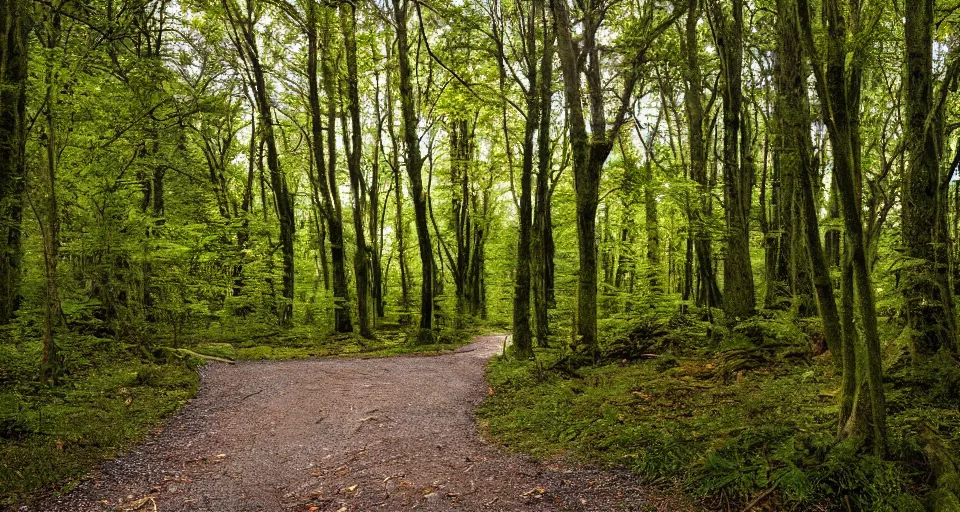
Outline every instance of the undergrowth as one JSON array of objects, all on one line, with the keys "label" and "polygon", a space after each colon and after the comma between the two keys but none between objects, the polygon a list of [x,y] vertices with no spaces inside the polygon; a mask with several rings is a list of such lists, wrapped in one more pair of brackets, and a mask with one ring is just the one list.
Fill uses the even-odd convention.
[{"label": "undergrowth", "polygon": [[[915,386],[889,391],[889,418],[893,456],[887,461],[868,456],[853,442],[836,442],[839,371],[819,351],[815,325],[796,325],[786,316],[773,312],[724,332],[714,332],[709,338],[699,321],[674,317],[668,320],[642,319],[629,328],[608,329],[603,352],[608,356],[602,364],[570,367],[567,347],[538,349],[535,361],[498,356],[489,367],[488,380],[492,393],[477,412],[484,432],[507,447],[543,458],[567,457],[580,462],[633,469],[648,482],[678,485],[708,508],[742,510],[748,503],[765,510],[838,510],[923,511],[931,484],[915,434],[918,421],[933,426],[956,447],[960,430],[960,413],[956,410],[958,371],[921,381],[935,383],[926,392]],[[888,369],[888,380],[908,380],[913,375]],[[689,338],[678,345],[677,332]]]},{"label": "undergrowth", "polygon": [[175,411],[196,393],[198,384],[196,369],[199,360],[187,358],[156,359],[143,357],[137,347],[88,336],[60,336],[61,351],[64,355],[65,377],[57,386],[47,387],[36,382],[36,368],[41,354],[38,340],[0,342],[0,505],[12,505],[23,502],[42,490],[55,489],[65,490],[98,463],[115,455],[157,426],[162,419]]}]

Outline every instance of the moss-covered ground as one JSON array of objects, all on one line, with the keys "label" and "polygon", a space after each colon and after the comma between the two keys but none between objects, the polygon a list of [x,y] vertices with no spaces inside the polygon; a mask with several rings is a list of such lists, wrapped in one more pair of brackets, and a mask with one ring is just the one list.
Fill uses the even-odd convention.
[{"label": "moss-covered ground", "polygon": [[[960,388],[960,372],[952,369],[922,381],[939,383],[932,388],[910,384],[912,371],[893,364],[887,368],[887,391],[892,455],[886,460],[875,459],[854,441],[837,442],[837,398],[841,374],[827,356],[814,357],[815,343],[796,326],[771,318],[761,319],[750,343],[741,332],[714,333],[714,341],[707,341],[698,326],[642,326],[608,334],[605,354],[619,354],[597,365],[571,366],[568,348],[539,349],[533,361],[500,356],[491,362],[488,377],[491,393],[477,414],[487,435],[512,449],[547,459],[562,457],[599,465],[631,468],[648,482],[681,487],[707,508],[724,510],[788,510],[854,510],[921,511],[928,507],[932,483],[916,431],[921,424],[933,427],[951,446],[960,446],[960,416],[955,399]],[[634,358],[624,359],[624,341],[632,337]],[[681,350],[683,343],[698,348]],[[764,353],[762,346],[778,348]]]}]

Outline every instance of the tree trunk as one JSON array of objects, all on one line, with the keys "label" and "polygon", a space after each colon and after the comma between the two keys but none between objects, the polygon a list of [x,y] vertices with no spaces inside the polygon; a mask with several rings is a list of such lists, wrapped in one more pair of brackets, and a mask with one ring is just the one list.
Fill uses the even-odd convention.
[{"label": "tree trunk", "polygon": [[653,156],[652,143],[646,158],[645,167],[644,201],[645,211],[645,224],[647,239],[646,259],[649,267],[648,274],[648,281],[651,291],[658,293],[662,291],[660,281],[660,253],[659,220],[652,166]]},{"label": "tree trunk", "polygon": [[354,268],[356,284],[359,332],[361,336],[370,339],[374,338],[369,317],[370,310],[368,300],[370,293],[369,262],[368,258],[369,250],[366,244],[363,205],[364,192],[361,187],[363,178],[361,168],[362,146],[362,133],[360,112],[356,38],[356,11],[352,3],[340,4],[340,18],[346,56],[347,78],[347,101],[351,122],[349,137],[345,121],[343,121],[343,141],[347,156],[353,202],[353,212],[356,247],[354,258]]},{"label": "tree trunk", "polygon": [[599,200],[599,186],[602,167],[612,147],[606,131],[600,74],[599,50],[596,41],[596,31],[599,24],[598,13],[587,10],[583,15],[583,42],[587,59],[587,74],[590,93],[591,116],[593,133],[588,133],[584,114],[579,57],[574,44],[571,21],[566,0],[551,0],[557,33],[558,51],[570,123],[570,141],[573,157],[574,183],[575,187],[579,262],[577,307],[578,311],[576,351],[593,360],[598,360],[597,317],[598,270],[597,264],[596,217]]},{"label": "tree trunk", "polygon": [[[58,382],[62,370],[61,359],[55,337],[55,325],[61,317],[61,306],[59,296],[58,266],[60,238],[60,222],[56,186],[59,150],[58,129],[55,109],[57,105],[60,88],[59,79],[54,60],[49,58],[46,65],[45,83],[45,99],[42,111],[45,123],[43,137],[46,156],[45,174],[43,181],[43,218],[41,222],[45,278],[45,300],[44,305],[42,358],[40,368],[40,383],[45,384]],[[61,26],[60,13],[51,9],[48,13],[43,38],[47,49],[52,56],[60,44],[61,34]]]},{"label": "tree trunk", "polygon": [[537,177],[535,193],[535,206],[532,233],[532,287],[534,306],[534,327],[537,346],[548,347],[550,332],[548,310],[550,306],[550,298],[553,241],[552,236],[550,193],[550,181],[552,169],[552,153],[550,132],[553,77],[554,32],[550,25],[546,10],[543,11],[543,50],[540,64],[539,99],[538,157]]},{"label": "tree trunk", "polygon": [[729,321],[735,321],[751,316],[755,313],[755,295],[749,241],[749,228],[752,197],[753,175],[741,159],[740,147],[742,98],[741,79],[743,60],[742,27],[742,0],[732,0],[732,11],[729,16],[724,12],[719,0],[713,0],[713,9],[715,41],[720,55],[721,89],[723,100],[723,167],[727,250],[724,265],[724,298],[723,307]]},{"label": "tree trunk", "polygon": [[458,328],[464,326],[464,321],[468,306],[470,289],[467,284],[471,261],[471,253],[474,249],[472,228],[474,221],[471,217],[470,184],[470,172],[473,149],[474,132],[470,128],[470,123],[465,117],[451,121],[449,129],[450,135],[451,168],[450,181],[452,224],[455,232],[456,246],[455,260],[450,261],[456,289],[456,324]]},{"label": "tree trunk", "polygon": [[817,304],[823,323],[825,341],[837,364],[841,363],[842,332],[829,265],[826,259],[820,237],[819,224],[812,183],[816,178],[811,155],[812,151],[810,110],[802,59],[796,0],[777,0],[777,10],[779,14],[776,79],[777,95],[777,117],[779,121],[778,135],[780,139],[781,165],[787,168],[796,185],[796,194],[790,195],[799,199],[797,222],[801,228],[796,237],[806,248],[810,262]]},{"label": "tree trunk", "polygon": [[[372,277],[371,287],[374,303],[374,308],[377,320],[385,317],[385,307],[384,303],[385,287],[383,280],[382,249],[383,245],[383,228],[381,220],[380,188],[382,137],[384,125],[381,108],[379,73],[376,78],[374,105],[374,113],[377,120],[370,181],[368,190],[369,204],[369,228]],[[377,51],[376,43],[373,43],[373,49],[375,57],[380,57]],[[389,198],[384,200],[388,202]]]},{"label": "tree trunk", "polygon": [[949,246],[947,220],[947,185],[941,177],[940,167],[943,151],[943,114],[940,106],[934,104],[933,71],[934,0],[921,0],[919,5],[905,10],[904,36],[906,52],[904,66],[905,145],[907,165],[902,194],[902,238],[908,263],[901,272],[901,286],[905,302],[904,307],[914,355],[919,358],[929,357],[944,349],[956,354],[958,350],[955,311],[949,283]]},{"label": "tree trunk", "polygon": [[21,227],[26,176],[25,157],[26,133],[26,88],[28,77],[28,36],[30,28],[26,2],[22,0],[0,0],[0,32],[4,37],[0,44],[0,219],[4,220],[0,231],[0,326],[9,323],[20,306],[21,299],[20,290],[23,254]]},{"label": "tree trunk", "polygon": [[412,83],[412,69],[410,64],[407,21],[409,0],[392,0],[397,28],[399,75],[399,87],[406,148],[406,165],[414,207],[415,219],[422,270],[420,320],[417,341],[422,344],[432,342],[434,338],[433,330],[434,288],[434,263],[427,216],[427,198],[424,192],[421,173],[423,164],[418,133],[418,120]]},{"label": "tree trunk", "polygon": [[[866,256],[857,173],[854,155],[860,149],[851,136],[851,117],[858,114],[849,110],[848,98],[853,95],[847,90],[846,69],[846,32],[839,0],[828,0],[823,7],[827,28],[827,50],[824,69],[819,67],[821,63],[814,62],[817,90],[824,110],[834,158],[834,173],[840,198],[840,203],[853,271],[853,282],[864,335],[865,359],[862,366],[857,362],[862,371],[869,393],[869,406],[860,407],[870,413],[869,426],[857,421],[860,426],[854,430],[864,432],[878,455],[885,455],[887,451],[886,416],[881,361],[881,353],[873,288]],[[805,52],[812,57],[816,56],[807,0],[798,0]],[[859,6],[853,5],[851,11],[858,12]],[[851,342],[845,337],[844,343]]]},{"label": "tree trunk", "polygon": [[708,308],[719,307],[722,303],[722,296],[713,270],[711,238],[707,225],[710,197],[710,187],[707,171],[707,146],[704,134],[704,118],[702,94],[703,86],[699,58],[699,45],[697,35],[697,23],[699,19],[699,0],[690,0],[687,12],[684,41],[686,90],[684,99],[688,122],[688,139],[690,159],[690,177],[697,185],[697,193],[689,209],[698,281],[697,304]]},{"label": "tree trunk", "polygon": [[[399,323],[404,325],[410,322],[409,308],[410,310],[409,273],[406,255],[406,224],[403,219],[403,197],[402,176],[400,168],[400,150],[401,142],[396,133],[395,124],[395,103],[392,91],[392,66],[388,66],[386,71],[387,75],[387,85],[386,90],[387,110],[386,114],[388,131],[391,143],[390,164],[394,183],[395,207],[394,231],[400,279],[401,293]],[[386,44],[386,61],[391,61],[393,57],[393,47],[389,40]]]},{"label": "tree trunk", "polygon": [[517,265],[513,306],[513,330],[515,355],[519,358],[528,358],[533,356],[533,341],[530,318],[531,264],[532,198],[532,177],[533,169],[535,133],[539,125],[540,92],[537,85],[538,76],[536,46],[536,16],[542,12],[542,1],[534,0],[526,20],[527,52],[525,58],[527,66],[526,75],[528,83],[526,98],[526,115],[522,148],[520,207],[518,216],[519,228],[517,256]]},{"label": "tree trunk", "polygon": [[[308,98],[312,139],[312,148],[317,170],[317,184],[320,191],[323,216],[326,223],[330,246],[332,273],[332,286],[335,303],[334,316],[334,328],[336,332],[345,333],[353,330],[349,304],[348,282],[346,272],[343,236],[342,209],[337,188],[335,169],[329,167],[336,162],[334,156],[328,161],[324,152],[325,142],[319,91],[318,23],[315,0],[308,0],[307,7],[306,29],[307,35],[307,58]],[[325,74],[330,70],[324,68]]]},{"label": "tree trunk", "polygon": [[254,21],[250,19],[241,19],[241,10],[229,0],[223,0],[225,10],[238,38],[234,42],[241,56],[250,68],[253,79],[252,87],[260,121],[261,138],[266,146],[267,165],[270,175],[270,180],[275,196],[275,202],[280,230],[280,240],[283,263],[282,291],[283,301],[278,311],[279,323],[284,328],[292,326],[293,317],[294,287],[294,238],[295,232],[293,200],[288,188],[286,178],[281,169],[274,131],[274,123],[271,103],[268,94],[265,73],[259,57],[259,51],[254,30]]}]

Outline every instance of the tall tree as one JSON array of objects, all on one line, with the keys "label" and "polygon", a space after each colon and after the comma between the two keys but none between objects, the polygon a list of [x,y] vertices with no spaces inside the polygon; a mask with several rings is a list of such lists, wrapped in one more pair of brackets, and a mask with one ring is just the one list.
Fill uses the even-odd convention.
[{"label": "tall tree", "polygon": [[365,192],[362,188],[365,182],[361,171],[362,147],[362,135],[357,57],[356,28],[356,9],[352,3],[347,2],[340,5],[340,18],[346,56],[347,105],[351,122],[348,130],[344,120],[343,141],[347,157],[353,203],[353,212],[356,247],[354,258],[354,270],[356,283],[358,314],[358,327],[362,337],[373,338],[369,316],[368,298],[370,294],[369,259],[369,249],[366,243],[364,220],[364,202]]},{"label": "tall tree", "polygon": [[[834,177],[837,181],[852,278],[847,280],[852,290],[844,290],[844,300],[852,302],[854,291],[863,329],[865,361],[857,360],[857,370],[862,379],[863,386],[857,389],[854,406],[848,421],[848,432],[865,434],[878,454],[885,454],[887,449],[886,409],[882,379],[881,354],[874,291],[866,256],[855,153],[859,153],[858,138],[852,135],[852,117],[857,113],[851,109],[847,99],[859,97],[859,91],[852,95],[847,87],[859,89],[859,80],[849,80],[847,66],[847,33],[840,0],[829,0],[824,3],[823,15],[827,31],[826,54],[822,61],[814,42],[808,0],[798,0],[799,19],[802,31],[801,41],[805,53],[812,62],[817,93],[821,103],[830,139],[834,164]],[[848,323],[844,328],[843,343],[853,343],[853,332]],[[859,3],[855,0],[851,0],[851,12],[859,12]],[[855,71],[858,64],[850,63]]]},{"label": "tall tree", "polygon": [[281,169],[274,128],[273,108],[268,89],[265,70],[261,61],[256,32],[257,20],[253,2],[248,2],[246,10],[241,9],[234,0],[221,0],[231,32],[231,39],[239,55],[246,66],[257,109],[259,115],[261,135],[266,147],[266,157],[278,220],[280,227],[280,242],[283,265],[282,290],[283,302],[279,310],[280,326],[287,327],[292,326],[293,318],[294,284],[294,242],[295,230],[293,197],[289,191],[287,180]]},{"label": "tall tree", "polygon": [[20,304],[20,290],[23,254],[21,227],[26,174],[25,157],[26,135],[26,98],[29,54],[28,39],[30,28],[30,19],[25,0],[0,0],[0,33],[4,39],[0,43],[0,325],[6,324],[12,319]]},{"label": "tall tree", "polygon": [[335,302],[334,317],[334,327],[337,332],[349,332],[353,331],[349,301],[348,282],[346,270],[343,234],[342,208],[337,188],[336,173],[329,169],[329,163],[324,152],[326,135],[323,126],[324,118],[321,107],[320,94],[320,82],[319,45],[320,44],[318,7],[316,0],[307,0],[306,6],[305,27],[307,38],[307,70],[309,114],[311,126],[313,159],[317,168],[317,177],[315,184],[320,192],[320,202],[330,246],[332,273],[332,288]]},{"label": "tall tree", "polygon": [[432,244],[428,226],[427,198],[423,188],[421,172],[423,167],[418,130],[419,119],[417,114],[412,80],[413,72],[410,62],[410,45],[408,39],[408,22],[409,0],[393,0],[394,19],[397,29],[397,55],[399,67],[399,87],[402,117],[406,147],[406,166],[414,209],[415,219],[421,263],[421,300],[419,330],[417,338],[419,343],[430,343],[434,339],[433,328],[435,267]]},{"label": "tall tree", "polygon": [[726,256],[724,260],[724,295],[723,308],[730,320],[747,318],[755,313],[755,294],[749,242],[753,183],[754,177],[752,171],[741,158],[740,139],[743,134],[741,117],[743,105],[742,97],[743,47],[743,0],[731,0],[730,13],[726,13],[720,0],[712,0],[712,21],[714,37],[720,57],[721,81],[721,92],[723,100],[723,168],[726,232]]},{"label": "tall tree", "polygon": [[516,279],[514,288],[513,317],[514,348],[517,356],[521,358],[531,357],[533,353],[533,334],[530,322],[532,203],[532,177],[534,164],[536,132],[539,126],[540,104],[538,62],[540,57],[537,51],[537,17],[542,15],[543,7],[543,0],[535,0],[528,10],[518,12],[520,32],[525,34],[523,64],[527,84],[525,88],[526,105],[520,181],[521,185],[518,220],[519,224]]},{"label": "tall tree", "polygon": [[536,200],[532,230],[532,255],[531,259],[533,300],[534,304],[534,327],[537,345],[541,347],[547,347],[550,333],[548,310],[553,299],[553,274],[555,243],[553,235],[551,199],[552,194],[551,181],[553,171],[551,130],[553,86],[554,48],[555,32],[550,25],[550,19],[545,4],[542,19],[543,48],[540,66],[539,89],[539,112],[540,116],[537,137],[537,177],[535,195]]},{"label": "tall tree", "polygon": [[44,80],[45,95],[41,114],[44,120],[42,137],[45,156],[40,179],[43,201],[39,210],[43,212],[40,222],[42,229],[45,287],[43,323],[43,342],[40,378],[41,383],[58,383],[62,370],[62,362],[54,332],[60,321],[62,309],[60,298],[58,262],[60,257],[61,225],[57,187],[61,147],[58,118],[58,98],[61,88],[61,69],[54,54],[61,47],[63,34],[61,6],[51,6],[43,11],[43,21],[38,27],[38,35],[48,55],[45,67]]},{"label": "tall tree", "polygon": [[[570,143],[572,148],[577,217],[579,262],[578,291],[578,340],[576,350],[589,358],[595,359],[599,356],[597,333],[597,270],[596,216],[599,203],[599,187],[602,170],[619,131],[626,119],[628,107],[640,78],[639,67],[645,60],[649,47],[683,12],[677,8],[664,20],[655,23],[653,10],[648,11],[638,25],[647,27],[636,45],[621,89],[612,122],[608,123],[604,93],[601,54],[601,46],[598,41],[598,32],[611,4],[601,0],[592,0],[583,3],[580,15],[580,34],[582,38],[582,54],[574,40],[572,20],[566,0],[551,0],[557,35],[557,53],[560,60],[569,119]],[[581,72],[586,76],[588,96],[590,131],[583,108],[584,102]]]},{"label": "tall tree", "polygon": [[[696,266],[700,288],[697,293],[698,302],[702,300],[704,305],[708,308],[721,306],[722,297],[717,281],[713,265],[712,242],[707,223],[711,211],[710,202],[709,178],[707,171],[707,144],[704,132],[705,120],[703,97],[704,86],[699,55],[700,47],[697,27],[700,10],[700,0],[690,0],[686,16],[683,41],[686,87],[684,97],[684,104],[687,116],[688,141],[690,158],[690,177],[697,185],[698,192],[689,207]],[[687,282],[693,281],[691,275]]]},{"label": "tall tree", "polygon": [[947,218],[948,210],[947,196],[949,181],[942,178],[940,164],[943,157],[943,127],[946,86],[956,77],[957,63],[949,62],[951,75],[944,80],[940,97],[934,98],[933,42],[934,20],[934,0],[921,0],[918,6],[904,10],[904,35],[905,41],[904,80],[905,140],[907,163],[902,196],[902,238],[908,263],[902,272],[902,288],[905,301],[904,308],[914,353],[919,357],[929,357],[944,348],[957,355],[959,348],[953,295],[949,283],[950,254]]}]

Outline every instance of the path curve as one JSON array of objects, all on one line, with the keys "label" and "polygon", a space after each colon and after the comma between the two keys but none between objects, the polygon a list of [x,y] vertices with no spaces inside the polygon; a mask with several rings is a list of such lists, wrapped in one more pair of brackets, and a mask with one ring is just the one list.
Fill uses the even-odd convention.
[{"label": "path curve", "polygon": [[513,511],[676,510],[684,508],[676,498],[659,494],[626,475],[563,465],[541,465],[522,456],[508,454],[480,439],[472,412],[488,392],[484,379],[484,363],[501,348],[504,336],[484,336],[448,355],[362,359],[328,359],[207,365],[202,371],[201,392],[156,435],[122,457],[104,464],[96,474],[67,495],[37,505],[43,512],[139,510],[221,512],[467,510]]}]

